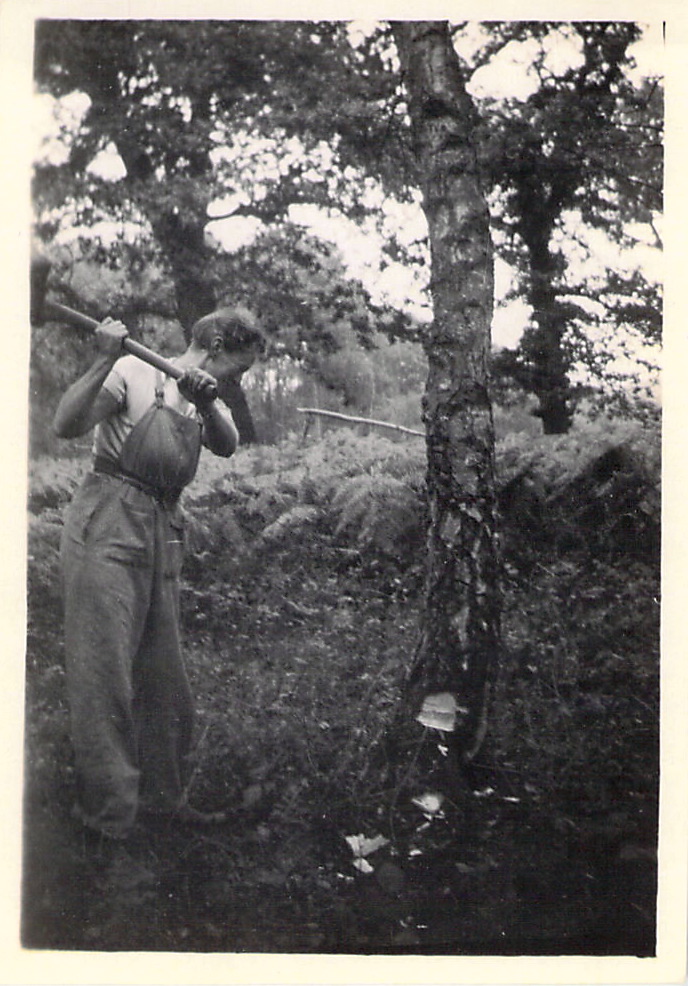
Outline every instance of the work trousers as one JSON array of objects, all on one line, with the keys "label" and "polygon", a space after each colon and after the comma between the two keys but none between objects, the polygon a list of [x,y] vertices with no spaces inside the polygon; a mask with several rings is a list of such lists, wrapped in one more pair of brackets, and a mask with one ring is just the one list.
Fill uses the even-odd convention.
[{"label": "work trousers", "polygon": [[165,507],[149,494],[115,477],[93,473],[87,476],[67,512],[61,546],[61,565],[65,623],[66,673],[81,818],[89,826],[115,837],[127,834],[140,807],[159,812],[173,811],[181,802],[186,781],[193,722],[192,699],[181,652],[179,632],[179,582],[183,551],[183,526],[179,507]]}]

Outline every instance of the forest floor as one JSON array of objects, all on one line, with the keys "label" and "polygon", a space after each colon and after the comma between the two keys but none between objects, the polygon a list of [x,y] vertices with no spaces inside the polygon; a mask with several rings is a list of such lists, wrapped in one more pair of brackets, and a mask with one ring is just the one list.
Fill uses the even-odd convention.
[{"label": "forest floor", "polygon": [[185,649],[199,716],[190,801],[200,808],[227,811],[227,821],[211,828],[140,822],[127,842],[112,844],[86,834],[71,815],[75,792],[64,683],[61,619],[54,564],[62,504],[45,501],[31,508],[39,520],[31,557],[27,674],[22,943],[30,949],[423,955],[654,955],[655,943],[657,783],[657,572],[635,560],[543,555],[525,571],[508,565],[504,597],[505,654],[487,741],[471,772],[449,787],[442,771],[443,734],[415,725],[394,745],[392,725],[418,626],[421,597],[419,570],[366,561],[321,529],[272,559],[237,563],[230,582],[208,553],[189,558],[183,598]]}]

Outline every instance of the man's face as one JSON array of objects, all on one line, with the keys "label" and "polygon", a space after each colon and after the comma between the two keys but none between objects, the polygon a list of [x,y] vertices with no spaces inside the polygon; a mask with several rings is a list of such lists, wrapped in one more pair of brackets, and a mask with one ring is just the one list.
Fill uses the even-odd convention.
[{"label": "man's face", "polygon": [[245,349],[229,352],[223,349],[216,354],[210,356],[203,368],[219,380],[237,379],[253,365],[258,355],[258,346],[250,346]]}]

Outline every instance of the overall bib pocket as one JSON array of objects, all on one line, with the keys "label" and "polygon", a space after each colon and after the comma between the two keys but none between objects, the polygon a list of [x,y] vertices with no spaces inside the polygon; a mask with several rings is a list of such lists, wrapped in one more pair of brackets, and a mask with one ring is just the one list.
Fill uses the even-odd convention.
[{"label": "overall bib pocket", "polygon": [[196,418],[186,417],[163,403],[163,391],[159,387],[156,391],[155,402],[137,423],[125,440],[120,456],[120,467],[123,473],[136,479],[146,486],[159,491],[161,496],[171,496],[180,492],[193,478],[197,468],[201,446],[201,424]]}]

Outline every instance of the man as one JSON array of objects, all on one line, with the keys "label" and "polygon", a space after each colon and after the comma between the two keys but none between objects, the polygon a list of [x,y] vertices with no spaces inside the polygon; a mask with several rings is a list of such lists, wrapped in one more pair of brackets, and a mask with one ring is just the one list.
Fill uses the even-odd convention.
[{"label": "man", "polygon": [[248,312],[227,307],[197,321],[189,348],[174,361],[184,374],[177,382],[121,350],[128,331],[122,323],[107,318],[96,330],[97,355],[89,370],[64,393],[53,420],[58,437],[78,437],[95,427],[93,470],[85,479],[68,510],[60,548],[65,617],[66,672],[78,790],[75,812],[86,826],[114,839],[126,837],[140,812],[169,815],[190,822],[219,821],[221,816],[204,815],[184,803],[192,734],[193,705],[180,646],[179,621],[179,580],[182,561],[183,523],[178,501],[182,489],[195,475],[201,443],[219,456],[232,456],[238,444],[238,433],[229,410],[216,397],[218,381],[238,379],[264,349],[264,339]]}]

